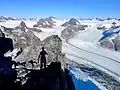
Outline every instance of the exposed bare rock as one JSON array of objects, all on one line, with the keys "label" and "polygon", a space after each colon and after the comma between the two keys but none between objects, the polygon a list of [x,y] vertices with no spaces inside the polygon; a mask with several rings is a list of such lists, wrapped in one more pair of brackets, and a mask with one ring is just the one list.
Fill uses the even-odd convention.
[{"label": "exposed bare rock", "polygon": [[40,39],[39,38],[35,36],[33,32],[29,30],[30,31],[27,31],[24,35],[25,38],[30,46],[38,46],[40,43]]},{"label": "exposed bare rock", "polygon": [[61,37],[64,39],[68,39],[72,38],[75,34],[76,32],[86,30],[84,29],[88,26],[86,25],[74,25],[72,26],[67,26],[61,33]]},{"label": "exposed bare rock", "polygon": [[25,32],[20,33],[22,34],[12,33],[5,33],[7,37],[14,39],[13,40],[14,49],[15,48],[20,48],[20,46],[23,50],[24,49],[29,46],[35,46],[36,44],[36,46],[40,44],[41,41],[40,40],[38,37],[36,37],[32,31],[29,31]]},{"label": "exposed bare rock", "polygon": [[13,32],[11,31],[15,29],[11,28],[8,28],[4,26],[1,26],[1,29],[5,32]]},{"label": "exposed bare rock", "polygon": [[72,18],[71,18],[70,20],[61,25],[62,26],[67,27],[65,26],[77,25],[81,23],[76,19]]},{"label": "exposed bare rock", "polygon": [[105,30],[107,28],[104,26],[98,26],[97,29],[100,30]]},{"label": "exposed bare rock", "polygon": [[24,22],[23,21],[19,24],[21,25],[19,25],[15,28],[7,28],[3,26],[1,27],[2,29],[5,33],[6,37],[14,39],[13,40],[14,48],[20,48],[20,47],[24,49],[25,48],[28,46],[34,46],[39,45],[41,41],[40,40],[37,36],[34,35],[33,31],[37,32],[41,32],[41,30],[40,29],[32,28],[28,28]]},{"label": "exposed bare rock", "polygon": [[48,50],[49,56],[48,55],[49,61],[48,62],[52,60],[53,61],[57,61],[58,60],[58,56],[61,54],[62,48],[62,41],[57,35],[53,35],[51,36],[46,38],[43,42],[43,44],[46,48]]},{"label": "exposed bare rock", "polygon": [[1,30],[0,28],[0,37],[5,37],[5,35]]},{"label": "exposed bare rock", "polygon": [[50,18],[42,18],[37,22],[38,23],[33,26],[34,27],[38,27],[41,28],[39,27],[46,28],[53,28],[51,27],[55,26],[55,21],[53,21],[52,17],[48,17]]},{"label": "exposed bare rock", "polygon": [[16,36],[16,38],[14,34],[15,39],[14,42],[15,42],[14,47],[19,48],[17,47],[22,47],[23,49],[29,46],[35,46],[39,45],[41,41],[40,40],[38,37],[36,37],[32,31],[28,31],[24,33],[23,32],[20,36]]},{"label": "exposed bare rock", "polygon": [[114,44],[110,39],[106,38],[107,39],[102,40],[100,43],[101,46],[105,48],[112,49],[114,50]]},{"label": "exposed bare rock", "polygon": [[14,18],[10,17],[8,17],[0,16],[0,21],[5,22],[7,20],[16,20]]},{"label": "exposed bare rock", "polygon": [[114,39],[113,40],[115,48],[115,51],[120,51],[120,40]]},{"label": "exposed bare rock", "polygon": [[3,16],[0,16],[0,20],[3,21],[7,19]]},{"label": "exposed bare rock", "polygon": [[75,32],[71,29],[67,29],[66,27],[61,33],[61,37],[64,39],[68,39],[72,38],[75,34]]},{"label": "exposed bare rock", "polygon": [[20,30],[25,32],[27,28],[26,24],[22,21],[20,24],[21,25],[19,25],[14,29],[20,29]]},{"label": "exposed bare rock", "polygon": [[22,32],[20,31],[25,32],[30,31],[41,32],[41,30],[36,28],[31,28],[27,27],[24,21],[23,21],[20,23],[21,24],[16,27],[12,29],[14,30],[12,31],[17,32]]},{"label": "exposed bare rock", "polygon": [[40,33],[41,31],[42,33],[42,30],[35,28],[28,28],[28,30],[29,30]]},{"label": "exposed bare rock", "polygon": [[43,45],[48,53],[47,59],[47,63],[49,63],[53,61],[60,61],[62,63],[62,67],[66,66],[65,65],[64,60],[65,55],[63,54],[62,53],[62,42],[60,38],[56,35],[52,35],[54,36],[47,37],[44,41],[43,40],[41,44],[33,47],[34,46],[30,46],[25,49],[21,55],[16,58],[16,61],[25,62],[27,62],[26,67],[30,67],[30,63],[29,65],[28,61],[32,60],[37,62],[38,56],[41,50],[41,49]]},{"label": "exposed bare rock", "polygon": [[104,21],[106,19],[96,18],[97,21]]}]

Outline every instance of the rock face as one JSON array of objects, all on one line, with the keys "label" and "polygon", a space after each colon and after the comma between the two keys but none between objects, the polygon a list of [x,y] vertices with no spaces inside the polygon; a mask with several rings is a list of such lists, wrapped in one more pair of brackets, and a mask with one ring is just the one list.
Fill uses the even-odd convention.
[{"label": "rock face", "polygon": [[36,70],[35,72],[35,70],[31,72],[31,73],[27,75],[29,78],[25,84],[24,83],[23,88],[22,90],[75,90],[75,83],[73,81],[72,75],[69,74],[70,71],[68,69],[64,69],[66,70],[64,71],[61,70],[61,66],[59,62],[52,62],[48,67],[47,69],[43,70]]},{"label": "rock face", "polygon": [[43,18],[38,21],[37,24],[36,24],[32,27],[38,27],[41,28],[39,27],[44,28],[53,28],[51,27],[55,26],[55,21],[53,21],[52,17],[47,18],[43,19]]},{"label": "rock face", "polygon": [[120,40],[118,40],[114,39],[113,41],[114,43],[115,51],[120,51]]},{"label": "rock face", "polygon": [[71,18],[70,20],[61,25],[62,26],[66,27],[61,33],[61,37],[64,39],[68,39],[72,38],[75,34],[76,32],[85,30],[85,28],[89,26],[85,25],[80,25],[80,23],[77,19]]},{"label": "rock face", "polygon": [[53,35],[51,36],[46,38],[43,42],[43,44],[46,48],[48,52],[49,53],[48,58],[50,61],[48,61],[49,63],[52,59],[52,61],[58,61],[58,57],[61,55],[62,51],[62,41],[57,35]]},{"label": "rock face", "polygon": [[75,34],[75,32],[71,29],[67,29],[66,27],[61,33],[61,37],[64,39],[68,39],[72,38]]},{"label": "rock face", "polygon": [[107,28],[104,26],[100,26],[96,28],[99,30],[105,30]]},{"label": "rock face", "polygon": [[25,32],[25,31],[27,28],[26,24],[22,21],[20,24],[21,25],[19,25],[14,29],[20,29],[20,30]]},{"label": "rock face", "polygon": [[106,19],[96,18],[97,21],[104,21]]},{"label": "rock face", "polygon": [[102,40],[100,43],[101,46],[105,48],[112,49],[114,50],[114,43],[111,42],[113,41],[109,41],[111,40],[107,38],[107,39]]},{"label": "rock face", "polygon": [[[16,48],[20,47],[24,49],[25,48],[29,46],[36,46],[40,44],[41,42],[39,38],[35,36],[33,32],[32,31],[28,31],[23,33],[19,36],[16,36],[16,38],[14,38],[14,43],[15,41],[14,47]],[[15,36],[14,35],[14,37],[15,37]]]},{"label": "rock face", "polygon": [[[69,70],[64,68],[64,71],[61,66],[62,66],[59,60],[60,60],[59,56],[61,55],[61,39],[57,36],[53,35],[55,36],[50,36],[50,37],[45,39],[43,43],[44,44],[48,44],[46,49],[52,48],[50,49],[51,51],[47,54],[49,54],[49,56],[56,54],[56,56],[50,59],[54,59],[48,62],[50,63],[47,67],[47,68],[39,70],[40,69],[29,69],[26,62],[24,60],[23,64],[19,59],[19,62],[12,61],[12,58],[10,57],[5,57],[3,56],[5,52],[6,52],[13,49],[12,39],[5,38],[0,38],[1,39],[3,39],[4,43],[2,45],[3,52],[2,50],[2,53],[0,48],[0,90],[7,90],[8,88],[11,90],[65,90],[75,90],[75,86],[72,79],[70,73],[69,75]],[[33,50],[38,50],[32,47],[34,46],[31,46],[30,49],[24,50],[23,55],[19,55],[21,56],[25,55],[27,56],[23,58],[21,57],[23,60],[28,59],[30,59],[27,57],[31,57],[31,60],[35,55],[35,51]],[[58,51],[54,51],[53,49],[57,50]],[[56,43],[57,41],[58,45]],[[20,59],[19,56],[18,58]],[[38,47],[37,45],[36,47]],[[60,49],[58,49],[59,47]]]},{"label": "rock face", "polygon": [[14,18],[10,17],[8,17],[0,16],[0,21],[12,20],[16,20]]},{"label": "rock face", "polygon": [[37,62],[38,57],[41,50],[42,46],[44,46],[48,54],[47,58],[46,56],[47,60],[47,64],[53,61],[53,62],[56,61],[60,61],[62,65],[63,68],[65,65],[64,58],[64,54],[62,54],[62,42],[60,38],[56,35],[52,35],[54,36],[47,37],[44,41],[42,41],[40,45],[35,45],[34,47],[32,46],[27,47],[23,52],[23,53],[16,58],[16,61],[25,62],[27,62],[26,67],[30,67],[30,63],[29,65],[28,61],[32,60]]},{"label": "rock face", "polygon": [[[104,40],[100,41],[100,45],[105,48],[112,49],[116,51],[120,51],[120,35],[118,33],[115,37],[115,35],[108,38],[106,39],[102,39]],[[109,38],[112,38],[111,41]],[[114,37],[115,38],[113,38],[113,37]]]},{"label": "rock face", "polygon": [[41,32],[41,30],[40,29],[32,28],[28,28],[24,22],[23,21],[20,23],[21,24],[14,28],[7,28],[3,26],[2,27],[2,28],[5,33],[6,37],[12,38],[13,40],[14,48],[20,48],[20,47],[24,49],[25,48],[28,46],[32,46],[39,45],[41,41],[40,40],[39,38],[34,35],[33,31],[37,32],[35,31],[39,32],[37,31]]},{"label": "rock face", "polygon": [[40,44],[40,39],[34,35],[35,34],[31,31],[27,31],[24,35],[24,36],[27,41],[29,46],[36,46]]},{"label": "rock face", "polygon": [[61,37],[64,39],[68,39],[72,38],[75,34],[76,32],[86,30],[84,29],[88,26],[86,25],[75,25],[73,26],[67,26],[61,33]]},{"label": "rock face", "polygon": [[5,35],[0,28],[0,37],[5,37]]},{"label": "rock face", "polygon": [[67,27],[65,26],[77,25],[81,23],[76,19],[72,18],[71,18],[70,20],[61,25],[62,26]]}]

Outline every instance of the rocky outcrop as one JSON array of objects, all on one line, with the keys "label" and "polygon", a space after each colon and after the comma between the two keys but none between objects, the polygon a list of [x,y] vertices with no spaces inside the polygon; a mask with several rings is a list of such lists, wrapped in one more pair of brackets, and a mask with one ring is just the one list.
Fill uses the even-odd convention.
[{"label": "rocky outcrop", "polygon": [[14,29],[18,29],[16,30],[20,29],[20,30],[25,32],[27,28],[26,24],[22,21],[20,24],[21,25],[19,25]]},{"label": "rocky outcrop", "polygon": [[50,61],[48,61],[49,63],[52,59],[52,61],[58,61],[58,58],[59,56],[62,52],[62,41],[57,35],[53,35],[51,36],[46,38],[42,43],[46,48],[48,52],[49,53],[48,58]]},{"label": "rocky outcrop", "polygon": [[75,32],[71,29],[67,29],[66,27],[61,33],[61,37],[64,39],[68,39],[72,38],[75,34]]},{"label": "rocky outcrop", "polygon": [[38,46],[40,44],[40,40],[37,36],[36,37],[32,31],[27,31],[24,35],[24,37],[27,41],[29,46]]},{"label": "rocky outcrop", "polygon": [[[70,73],[69,75],[69,70],[65,69],[64,67],[64,71],[61,66],[62,66],[58,58],[59,55],[61,55],[61,43],[60,44],[61,39],[57,36],[53,35],[55,36],[50,36],[50,37],[45,39],[43,43],[44,44],[49,44],[45,47],[49,47],[45,49],[48,49],[50,47],[52,51],[48,53],[50,55],[54,55],[51,53],[54,53],[58,55],[57,57],[52,57],[56,59],[57,60],[52,61],[52,60],[48,63],[50,63],[47,67],[47,68],[41,70],[34,68],[35,69],[31,68],[31,69],[26,66],[27,64],[27,62],[23,62],[17,61],[19,62],[14,61],[13,62],[11,57],[3,57],[4,53],[12,49],[13,49],[12,41],[12,39],[4,38],[0,38],[1,39],[3,39],[4,43],[2,46],[3,46],[2,50],[5,52],[3,52],[2,53],[0,48],[0,90],[7,90],[8,88],[12,90],[64,90],[62,89],[71,90],[75,90],[75,87],[72,79]],[[25,53],[23,54],[25,55],[27,53],[28,56],[27,56],[23,58],[24,60],[28,57],[30,57],[34,56],[35,52],[34,50],[38,50],[34,48],[33,49],[31,48],[26,52],[25,51],[21,54]],[[59,45],[53,44],[56,42],[54,41],[59,42]],[[53,50],[52,49],[58,50],[56,52]],[[57,48],[57,47],[60,47],[59,51]],[[52,45],[48,45],[51,43],[52,43]],[[12,46],[12,47],[8,47],[8,46]],[[55,46],[55,48],[52,47]],[[6,48],[7,46],[7,50]],[[20,55],[22,56],[24,55]]]},{"label": "rocky outcrop", "polygon": [[6,36],[13,39],[14,48],[20,48],[20,47],[24,49],[25,48],[28,46],[35,46],[40,44],[40,39],[36,36],[35,36],[33,32],[41,32],[41,30],[40,29],[32,28],[28,28],[24,22],[23,21],[19,24],[21,25],[19,25],[15,28],[7,28],[3,26],[2,27],[3,32],[4,31]]},{"label": "rocky outcrop", "polygon": [[113,49],[114,51],[114,44],[110,39],[106,38],[107,39],[102,40],[100,43],[101,46],[108,49]]},{"label": "rocky outcrop", "polygon": [[[101,41],[100,40],[100,45],[105,48],[112,49],[116,51],[120,51],[120,35],[119,34],[115,34],[117,35],[114,35],[108,38],[104,39]],[[111,38],[113,39],[110,39]]]},{"label": "rocky outcrop", "polygon": [[9,28],[2,26],[1,27],[5,32],[12,33],[21,34],[19,33],[30,31],[28,30],[36,32],[41,32],[41,30],[36,28],[31,28],[27,27],[24,21],[23,21],[20,23],[21,24],[14,28]]},{"label": "rocky outcrop", "polygon": [[5,37],[5,35],[0,28],[0,37]]},{"label": "rocky outcrop", "polygon": [[116,51],[120,51],[120,40],[114,39],[113,39],[115,50]]},{"label": "rocky outcrop", "polygon": [[14,36],[14,46],[15,48],[19,48],[20,47],[24,49],[25,48],[29,46],[36,46],[40,44],[41,42],[39,38],[35,36],[33,32],[32,31],[28,31],[24,33],[23,33],[19,36]]},{"label": "rocky outcrop", "polygon": [[0,16],[0,21],[12,20],[16,20],[14,18],[10,17],[8,17]]},{"label": "rocky outcrop", "polygon": [[22,62],[26,62],[26,67],[31,67],[29,63],[27,63],[31,60],[38,62],[37,60],[42,47],[44,46],[46,50],[48,53],[47,60],[47,64],[51,62],[58,61],[60,61],[62,65],[62,67],[65,67],[64,56],[66,55],[62,54],[62,42],[60,38],[56,35],[52,35],[54,36],[47,37],[46,39],[42,41],[40,45],[34,45],[34,47],[32,46],[30,46],[26,48],[25,49],[22,54],[18,56],[15,60],[18,61]]},{"label": "rocky outcrop", "polygon": [[106,19],[96,18],[97,21],[104,21]]},{"label": "rocky outcrop", "polygon": [[75,82],[74,84],[72,76],[68,73],[71,72],[67,69],[66,68],[64,72],[61,68],[61,66],[59,62],[52,62],[48,67],[47,69],[43,70],[35,70],[31,72],[29,73],[31,74],[25,75],[29,77],[29,78],[25,84],[23,85],[23,89],[26,90],[75,90]]},{"label": "rocky outcrop", "polygon": [[33,26],[33,27],[46,28],[53,28],[51,27],[55,26],[55,21],[53,21],[52,17],[48,17],[50,18],[42,18],[37,22],[38,23]]},{"label": "rocky outcrop", "polygon": [[98,26],[97,29],[99,30],[103,30],[108,29],[104,26]]},{"label": "rocky outcrop", "polygon": [[86,25],[75,25],[73,26],[67,26],[61,33],[61,37],[64,39],[68,39],[72,38],[75,34],[76,32],[86,30],[84,29],[88,26]]},{"label": "rocky outcrop", "polygon": [[35,28],[29,28],[27,29],[38,33],[42,32],[42,30]]},{"label": "rocky outcrop", "polygon": [[81,23],[76,19],[72,18],[70,20],[61,25],[62,26],[66,27],[67,26],[77,25]]}]

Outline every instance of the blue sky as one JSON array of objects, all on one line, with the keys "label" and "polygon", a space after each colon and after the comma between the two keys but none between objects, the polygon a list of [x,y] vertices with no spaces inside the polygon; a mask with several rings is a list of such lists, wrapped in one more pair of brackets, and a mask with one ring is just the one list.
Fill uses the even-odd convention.
[{"label": "blue sky", "polygon": [[47,16],[64,17],[79,17],[77,18],[84,17],[120,17],[120,0],[0,0],[0,15],[8,16],[21,17],[40,17]]}]

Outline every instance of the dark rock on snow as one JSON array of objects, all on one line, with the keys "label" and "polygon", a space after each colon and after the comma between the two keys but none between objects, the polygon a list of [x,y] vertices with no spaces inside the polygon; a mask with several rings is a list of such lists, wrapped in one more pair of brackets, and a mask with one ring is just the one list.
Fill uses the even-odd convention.
[{"label": "dark rock on snow", "polygon": [[46,28],[53,28],[51,27],[55,26],[55,21],[53,21],[52,17],[48,17],[50,18],[42,18],[37,22],[38,23],[33,26],[33,27]]},{"label": "dark rock on snow", "polygon": [[77,25],[81,23],[76,19],[72,18],[71,18],[70,20],[61,25],[62,26],[67,27],[65,26]]}]

